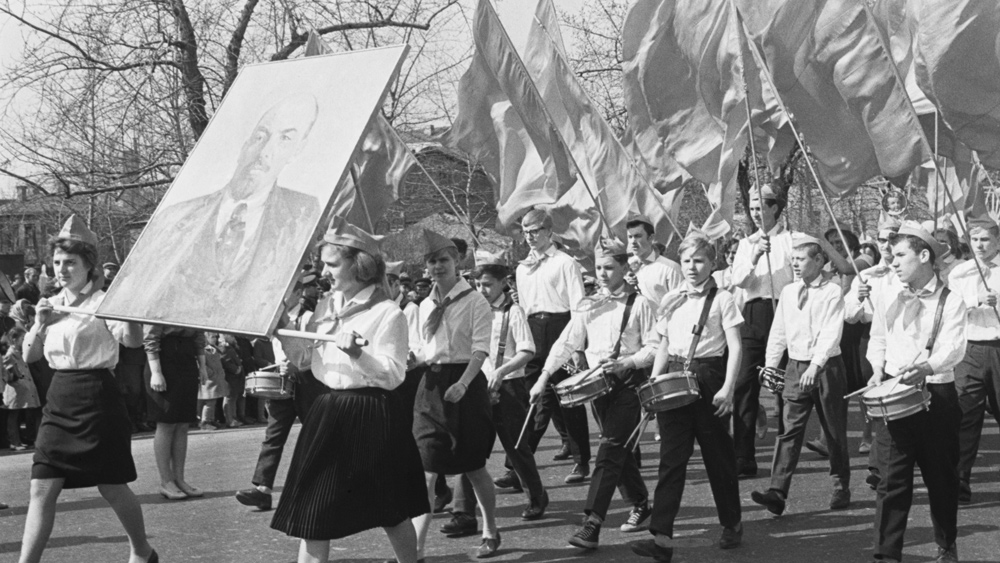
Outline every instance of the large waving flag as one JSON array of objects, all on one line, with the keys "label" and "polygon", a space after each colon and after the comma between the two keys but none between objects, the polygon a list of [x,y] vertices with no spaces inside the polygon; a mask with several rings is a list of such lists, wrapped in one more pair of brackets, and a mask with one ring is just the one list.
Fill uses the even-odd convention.
[{"label": "large waving flag", "polygon": [[916,16],[917,26],[915,52],[916,81],[920,88],[939,109],[944,120],[958,139],[977,152],[983,164],[991,168],[1000,169],[1000,3],[995,0],[947,0],[920,2]]},{"label": "large waving flag", "polygon": [[884,48],[877,23],[869,16],[860,0],[736,0],[745,19],[750,36],[761,50],[767,69],[773,77],[779,95],[789,110],[817,162],[825,189],[835,195],[847,195],[869,178],[881,174],[898,183],[904,183],[913,168],[932,158],[903,84],[898,80],[890,53]]},{"label": "large waving flag", "polygon": [[479,0],[473,22],[473,36],[476,48],[470,67],[460,80],[459,87],[458,114],[452,127],[439,138],[442,144],[462,150],[476,158],[494,182],[500,221],[505,224],[513,223],[521,213],[534,206],[555,205],[577,182],[573,159],[522,61],[516,52],[489,0]]},{"label": "large waving flag", "polygon": [[[417,163],[412,153],[388,121],[379,113],[371,121],[361,146],[353,158],[349,177],[335,190],[331,216],[344,218],[351,224],[374,233],[378,222],[393,203],[398,199],[399,189],[409,172]],[[314,31],[309,31],[304,56],[314,56],[333,52]]]}]

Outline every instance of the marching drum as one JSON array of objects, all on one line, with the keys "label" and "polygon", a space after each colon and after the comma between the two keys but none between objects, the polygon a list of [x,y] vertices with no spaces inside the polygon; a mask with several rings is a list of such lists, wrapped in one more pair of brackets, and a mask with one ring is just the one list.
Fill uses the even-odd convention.
[{"label": "marching drum", "polygon": [[759,377],[761,386],[769,390],[774,394],[779,395],[782,393],[785,386],[785,373],[782,369],[767,367],[759,367],[760,376]]},{"label": "marching drum", "polygon": [[246,377],[245,395],[259,398],[270,399],[290,399],[294,397],[294,383],[289,376],[276,372],[262,371],[252,372],[252,373]]},{"label": "marching drum", "polygon": [[700,395],[699,385],[694,374],[686,370],[659,375],[651,378],[638,387],[637,391],[643,408],[649,413],[667,411],[682,407],[697,401]]},{"label": "marching drum", "polygon": [[607,394],[611,389],[611,385],[600,366],[574,375],[555,385],[554,389],[561,406],[570,407],[581,405]]},{"label": "marching drum", "polygon": [[923,386],[916,386],[905,384],[894,378],[883,382],[862,394],[862,402],[869,418],[881,418],[889,421],[904,418],[922,411],[929,410],[931,395]]}]

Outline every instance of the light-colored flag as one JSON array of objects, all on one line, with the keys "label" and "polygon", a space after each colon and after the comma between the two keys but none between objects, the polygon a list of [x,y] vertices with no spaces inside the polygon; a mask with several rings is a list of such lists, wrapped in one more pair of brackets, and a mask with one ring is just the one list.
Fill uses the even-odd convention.
[{"label": "light-colored flag", "polygon": [[473,37],[476,49],[469,68],[459,82],[458,113],[452,127],[438,138],[442,144],[459,149],[473,156],[494,182],[499,219],[508,226],[530,207],[556,204],[577,182],[576,170],[572,158],[528,73],[488,0],[479,0],[473,20]]},{"label": "light-colored flag", "polygon": [[993,0],[920,1],[917,16],[917,30],[915,44],[916,81],[921,89],[939,109],[944,120],[959,139],[977,152],[984,166],[1000,170],[1000,2]]},{"label": "light-colored flag", "polygon": [[[388,121],[379,112],[369,124],[363,141],[353,158],[349,175],[335,191],[330,216],[344,218],[350,223],[374,233],[377,224],[390,206],[398,199],[399,189],[409,172],[417,163],[415,157]],[[305,56],[314,56],[333,52],[315,31],[310,31],[306,43]]]},{"label": "light-colored flag", "polygon": [[881,174],[902,185],[914,167],[931,158],[903,84],[898,80],[890,54],[882,45],[877,24],[867,14],[862,3],[856,0],[736,0],[752,37],[759,49],[783,100],[816,160],[824,187],[834,195],[845,196],[871,177]]}]

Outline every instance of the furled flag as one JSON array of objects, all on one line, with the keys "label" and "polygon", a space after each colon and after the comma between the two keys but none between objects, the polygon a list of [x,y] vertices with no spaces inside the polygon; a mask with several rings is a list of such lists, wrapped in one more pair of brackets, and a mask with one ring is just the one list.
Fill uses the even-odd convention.
[{"label": "furled flag", "polygon": [[529,208],[541,205],[553,205],[575,185],[577,179],[572,158],[528,73],[488,0],[480,0],[474,15],[473,32],[475,50],[470,67],[461,79],[459,85],[458,114],[452,127],[439,137],[440,143],[467,152],[481,164],[494,183],[499,217],[503,224],[510,224]]},{"label": "furled flag", "polygon": [[862,2],[855,0],[736,0],[751,37],[773,79],[779,95],[790,112],[817,162],[824,186],[831,194],[845,196],[871,177],[881,174],[902,185],[913,168],[931,158],[903,84],[898,80],[890,54],[883,46],[876,23],[867,14]]},{"label": "furled flag", "polygon": [[[370,122],[362,143],[353,157],[349,175],[335,191],[330,216],[343,218],[352,224],[373,233],[378,222],[390,206],[398,199],[399,189],[411,168],[417,164],[415,157],[388,121],[379,112]],[[305,56],[314,56],[333,52],[315,31],[310,31],[306,43]]]},{"label": "furled flag", "polygon": [[915,63],[917,84],[939,109],[944,121],[961,141],[978,153],[983,165],[1000,170],[1000,3],[995,0],[949,0],[920,2],[916,18]]}]

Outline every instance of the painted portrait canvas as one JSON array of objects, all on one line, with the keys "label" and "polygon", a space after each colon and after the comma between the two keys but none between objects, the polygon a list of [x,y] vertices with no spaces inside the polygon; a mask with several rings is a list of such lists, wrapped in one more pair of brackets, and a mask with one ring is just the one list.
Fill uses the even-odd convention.
[{"label": "painted portrait canvas", "polygon": [[373,115],[377,112],[406,52],[405,45],[247,66],[242,70],[199,141],[136,242],[97,313],[101,317],[261,336],[270,335],[305,253],[309,250],[325,214]]}]

